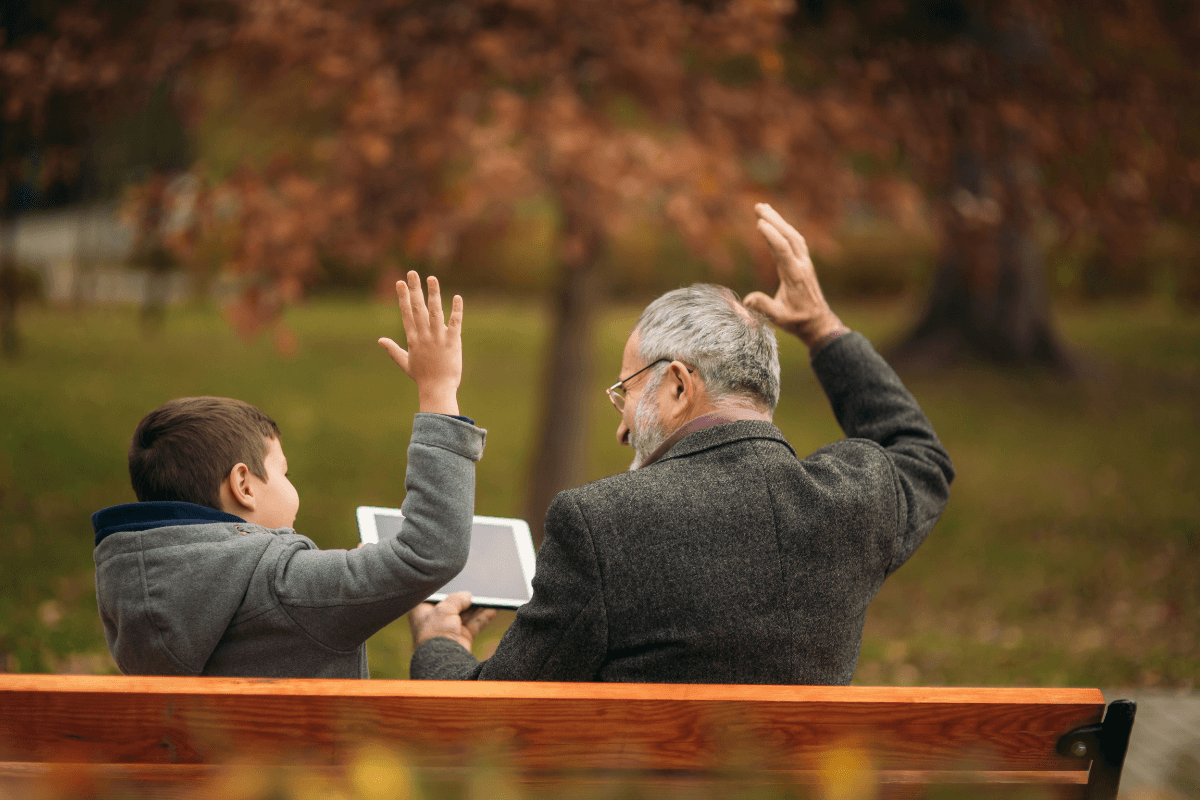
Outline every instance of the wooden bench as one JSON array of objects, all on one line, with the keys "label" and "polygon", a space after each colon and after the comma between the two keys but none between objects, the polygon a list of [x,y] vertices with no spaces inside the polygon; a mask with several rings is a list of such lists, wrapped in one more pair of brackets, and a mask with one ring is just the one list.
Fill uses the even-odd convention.
[{"label": "wooden bench", "polygon": [[1135,709],[1133,702],[1117,700],[1106,711],[1102,692],[1092,689],[1015,689],[299,680],[20,675],[0,675],[0,795],[6,785],[17,795],[62,773],[102,775],[108,786],[152,792],[155,797],[193,796],[196,784],[238,759],[337,772],[366,741],[402,750],[415,767],[449,780],[481,753],[499,753],[531,794],[563,783],[647,780],[664,787],[732,780],[791,786],[801,795],[838,797],[838,784],[868,786],[875,797],[923,797],[932,787],[953,797],[1008,796],[1042,786],[1043,797],[1115,799]]}]

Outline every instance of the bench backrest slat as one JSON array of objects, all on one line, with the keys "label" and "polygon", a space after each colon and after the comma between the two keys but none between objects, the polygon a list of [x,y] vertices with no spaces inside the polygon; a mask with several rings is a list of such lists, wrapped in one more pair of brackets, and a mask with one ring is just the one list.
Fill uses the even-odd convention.
[{"label": "bench backrest slat", "polygon": [[812,769],[833,744],[856,746],[866,751],[878,770],[952,770],[966,767],[1018,771],[1085,772],[1089,762],[1057,756],[1054,745],[1067,730],[1101,721],[1105,705],[1100,691],[1084,689],[981,689],[873,687],[735,686],[151,678],[0,675],[0,761],[132,764],[207,764],[255,753],[286,761],[340,764],[362,740],[379,739],[401,745],[428,759],[456,763],[472,748],[493,745],[509,751],[516,767],[526,770],[605,769],[703,770],[725,763],[731,755],[753,753],[762,768],[784,771]]}]

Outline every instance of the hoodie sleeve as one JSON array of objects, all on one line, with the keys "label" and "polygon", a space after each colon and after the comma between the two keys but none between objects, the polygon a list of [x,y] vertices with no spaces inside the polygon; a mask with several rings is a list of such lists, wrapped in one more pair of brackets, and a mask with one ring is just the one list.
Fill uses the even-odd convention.
[{"label": "hoodie sleeve", "polygon": [[299,544],[279,562],[275,578],[275,592],[282,607],[302,629],[320,643],[337,650],[351,650],[446,584],[462,570],[468,556],[474,507],[475,463],[482,456],[486,431],[464,421],[446,415],[418,413],[414,420],[405,480],[406,496],[402,508],[405,518],[398,535],[352,550],[310,550]]}]

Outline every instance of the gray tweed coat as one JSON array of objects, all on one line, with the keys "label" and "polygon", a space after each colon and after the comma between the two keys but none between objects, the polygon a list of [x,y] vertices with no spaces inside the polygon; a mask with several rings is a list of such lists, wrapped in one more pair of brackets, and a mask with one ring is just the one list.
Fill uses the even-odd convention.
[{"label": "gray tweed coat", "polygon": [[856,670],[866,609],[887,576],[903,564],[927,536],[943,510],[954,473],[950,459],[914,398],[865,338],[852,332],[835,340],[816,354],[812,365],[847,437],[800,460],[778,428],[764,421],[741,421],[705,428],[683,438],[657,463],[560,493],[547,511],[545,540],[537,556],[533,598],[519,612],[492,657],[481,663],[449,638],[432,638],[415,651],[411,665],[412,678],[717,683],[848,684]]}]

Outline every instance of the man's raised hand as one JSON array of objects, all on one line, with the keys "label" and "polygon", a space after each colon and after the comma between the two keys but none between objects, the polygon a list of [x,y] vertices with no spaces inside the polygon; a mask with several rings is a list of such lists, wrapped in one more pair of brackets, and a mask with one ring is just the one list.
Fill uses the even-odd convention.
[{"label": "man's raised hand", "polygon": [[464,300],[458,295],[453,296],[451,313],[448,323],[444,319],[440,287],[436,277],[427,278],[429,296],[426,304],[418,273],[409,270],[406,281],[396,282],[397,297],[408,345],[408,351],[389,338],[383,337],[378,340],[391,357],[417,385],[420,412],[458,415],[457,390],[461,382],[462,366],[461,334]]},{"label": "man's raised hand", "polygon": [[780,279],[779,289],[773,298],[761,292],[750,293],[743,301],[744,305],[765,315],[777,326],[796,335],[810,348],[829,335],[847,329],[829,307],[821,291],[804,237],[768,204],[760,203],[754,207],[758,217],[757,228],[770,246]]}]

